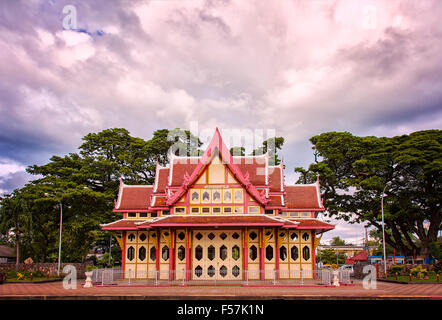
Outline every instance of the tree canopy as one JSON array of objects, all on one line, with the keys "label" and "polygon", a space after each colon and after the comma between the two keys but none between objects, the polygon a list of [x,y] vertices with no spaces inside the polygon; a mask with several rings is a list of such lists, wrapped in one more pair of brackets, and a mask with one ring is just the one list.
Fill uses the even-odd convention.
[{"label": "tree canopy", "polygon": [[34,165],[28,167],[26,171],[38,177],[20,189],[5,197],[0,202],[0,231],[6,239],[11,229],[17,236],[8,241],[20,249],[20,257],[32,256],[33,260],[42,262],[56,261],[58,256],[58,238],[60,205],[63,211],[62,256],[62,261],[83,261],[90,250],[97,246],[109,246],[109,237],[108,232],[101,231],[99,224],[110,222],[119,219],[119,215],[112,212],[119,185],[119,178],[123,178],[127,184],[152,184],[154,179],[156,163],[167,164],[169,150],[172,145],[179,146],[173,151],[177,154],[184,151],[185,155],[193,155],[201,153],[199,147],[203,144],[188,131],[178,129],[170,130],[164,129],[155,131],[152,138],[148,140],[131,136],[127,130],[122,128],[114,128],[95,133],[89,133],[84,137],[78,153],[71,153],[62,157],[54,155],[48,163],[40,166]]},{"label": "tree canopy", "polygon": [[[382,230],[381,197],[387,182],[392,184],[385,189],[384,208],[384,216],[386,231],[386,242],[404,255],[412,255],[415,250],[425,256],[431,255],[431,245],[436,239],[441,226],[441,209],[440,204],[441,192],[442,146],[441,130],[427,130],[395,137],[358,137],[346,132],[329,132],[314,136],[310,140],[313,145],[315,160],[308,169],[294,168],[300,175],[298,183],[313,183],[319,174],[322,196],[329,216],[355,223],[365,222],[378,230]],[[413,241],[412,234],[417,236],[419,242]]]}]

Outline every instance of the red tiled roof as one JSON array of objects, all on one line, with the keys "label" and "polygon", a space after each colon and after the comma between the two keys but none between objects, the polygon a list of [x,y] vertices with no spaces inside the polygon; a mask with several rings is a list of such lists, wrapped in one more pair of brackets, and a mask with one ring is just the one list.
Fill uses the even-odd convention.
[{"label": "red tiled roof", "polygon": [[270,201],[267,203],[267,207],[281,207],[282,205],[282,196],[280,195],[270,195],[269,197]]},{"label": "red tiled roof", "polygon": [[155,200],[153,204],[153,207],[162,207],[166,206],[166,201],[164,196],[154,196],[155,198]]},{"label": "red tiled roof", "polygon": [[270,191],[276,191],[280,192],[284,190],[281,190],[281,168],[279,167],[270,167],[269,170],[269,179]]},{"label": "red tiled roof", "polygon": [[[193,159],[198,161],[198,162],[190,174],[185,168],[180,168],[181,171],[180,176],[181,185],[173,196],[169,197],[166,202],[168,205],[172,205],[186,192],[189,187],[201,173],[202,170],[211,162],[214,157],[218,156],[221,160],[226,162],[226,166],[228,166],[237,180],[241,184],[246,188],[248,193],[257,201],[264,206],[268,201],[263,194],[258,192],[255,184],[259,184],[256,179],[264,177],[264,183],[265,181],[265,171],[261,170],[257,170],[243,174],[239,166],[234,160],[223,140],[217,127],[213,137],[202,157]],[[175,175],[174,166],[171,166],[171,173],[174,178]],[[252,166],[257,163],[257,159],[251,158]],[[184,166],[188,166],[193,165],[193,161],[188,165],[184,164]],[[263,166],[265,166],[265,159],[264,161]]]},{"label": "red tiled roof", "polygon": [[334,229],[334,225],[329,224],[316,219],[289,219],[290,221],[297,222],[297,224],[296,228],[299,229]]},{"label": "red tiled roof", "polygon": [[102,230],[137,230],[137,223],[143,222],[147,220],[143,219],[143,220],[136,219],[122,219],[124,220],[119,220],[108,224],[102,225]]},{"label": "red tiled roof", "polygon": [[174,226],[234,226],[253,225],[258,226],[265,225],[282,226],[285,222],[263,215],[252,215],[243,214],[234,216],[230,215],[209,216],[197,215],[173,215],[161,218],[153,222],[146,222],[139,225],[140,228],[147,227]]},{"label": "red tiled roof", "polygon": [[346,260],[354,261],[352,262],[357,261],[367,261],[368,259],[367,252],[365,251],[363,251],[358,253],[352,257]]},{"label": "red tiled roof", "polygon": [[167,185],[168,185],[169,168],[160,168],[158,171],[158,175],[156,178],[158,179],[156,193],[164,193]]},{"label": "red tiled roof", "polygon": [[184,181],[184,177],[186,172],[190,176],[195,169],[198,163],[198,158],[182,158],[178,159],[173,159],[172,178],[171,182],[171,186],[178,187],[182,185]]},{"label": "red tiled roof", "polygon": [[131,186],[123,184],[120,188],[120,192],[119,199],[120,202],[115,209],[120,211],[127,210],[147,210],[150,204],[150,196],[153,190],[153,186]]},{"label": "red tiled roof", "polygon": [[319,201],[318,196],[317,189],[316,185],[295,185],[291,186],[286,186],[285,191],[286,191],[285,202],[287,208],[292,209],[322,209],[322,206],[319,205]]},{"label": "red tiled roof", "polygon": [[264,157],[260,157],[256,158],[247,157],[245,158],[240,158],[234,159],[234,163],[236,164],[244,176],[248,171],[250,182],[254,185],[265,185],[266,181],[265,178],[266,174],[265,169],[265,162]]}]

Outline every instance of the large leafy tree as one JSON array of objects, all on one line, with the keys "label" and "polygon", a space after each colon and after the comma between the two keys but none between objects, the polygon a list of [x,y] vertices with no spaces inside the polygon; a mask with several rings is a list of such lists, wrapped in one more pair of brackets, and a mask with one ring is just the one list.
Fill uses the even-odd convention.
[{"label": "large leafy tree", "polygon": [[[366,222],[380,231],[382,230],[381,215],[381,197],[387,182],[392,184],[386,188],[384,202],[385,224],[387,230],[386,241],[403,254],[411,255],[416,251],[425,256],[431,255],[431,245],[436,239],[441,226],[441,206],[442,135],[440,130],[428,130],[391,138],[381,137],[358,137],[346,132],[329,132],[314,136],[310,140],[313,145],[315,160],[308,169],[294,168],[301,175],[297,183],[307,183],[315,181],[318,174],[320,178],[322,196],[329,215],[353,223]],[[410,234],[416,235],[420,242],[414,241]]]},{"label": "large leafy tree", "polygon": [[0,232],[7,236],[4,238],[12,238],[12,242],[16,247],[16,265],[18,266],[20,259],[20,243],[22,243],[26,240],[23,239],[32,226],[32,216],[29,211],[27,202],[23,195],[19,190],[15,190],[12,195],[6,195],[6,197],[2,198],[2,204],[0,207]]},{"label": "large leafy tree", "polygon": [[321,262],[324,264],[344,264],[346,258],[345,253],[341,252],[336,252],[332,249],[322,249],[324,250],[319,250],[316,256],[316,258],[317,262]]},{"label": "large leafy tree", "polygon": [[[280,164],[281,160],[278,155],[278,151],[281,150],[284,143],[284,137],[272,137],[262,142],[262,145],[252,151],[249,155],[260,155],[268,153],[269,157],[269,165],[276,165]],[[234,156],[245,156],[245,148],[243,147],[235,146],[229,149],[230,153]]]},{"label": "large leafy tree", "polygon": [[[19,230],[22,255],[31,256],[36,261],[56,261],[58,257],[58,246],[60,219],[60,206],[63,210],[62,261],[69,262],[82,261],[91,249],[104,246],[108,251],[109,241],[109,233],[100,230],[99,224],[117,220],[120,216],[112,211],[117,194],[120,178],[124,178],[127,184],[152,184],[154,179],[156,163],[165,164],[168,160],[168,153],[171,145],[187,146],[186,155],[200,154],[201,142],[188,131],[178,129],[170,130],[164,129],[155,131],[151,140],[134,137],[125,129],[115,128],[88,134],[84,137],[78,153],[73,153],[63,156],[53,156],[48,163],[40,166],[35,165],[28,167],[27,171],[39,177],[9,197],[0,201],[0,221],[2,221],[2,235],[7,236],[7,229]],[[28,216],[32,219],[32,225],[25,223]]]},{"label": "large leafy tree", "polygon": [[334,237],[333,237],[330,243],[331,245],[338,246],[342,246],[346,245],[346,243],[344,239],[342,239],[338,236]]}]

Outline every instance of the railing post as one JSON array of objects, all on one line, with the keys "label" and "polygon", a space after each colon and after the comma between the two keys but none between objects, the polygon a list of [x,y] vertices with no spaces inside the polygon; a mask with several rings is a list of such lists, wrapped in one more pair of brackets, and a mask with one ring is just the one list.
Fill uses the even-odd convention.
[{"label": "railing post", "polygon": [[158,272],[160,271],[156,270],[155,273],[155,285],[158,285]]},{"label": "railing post", "polygon": [[303,271],[305,271],[301,269],[301,285],[303,285],[304,284],[303,279]]},{"label": "railing post", "polygon": [[274,271],[273,278],[273,285],[276,285],[276,270],[272,270]]},{"label": "railing post", "polygon": [[183,273],[182,280],[182,284],[184,287],[185,281],[185,269],[183,269],[182,272]]},{"label": "railing post", "polygon": [[248,285],[248,270],[245,270],[245,273],[246,285]]},{"label": "railing post", "polygon": [[101,273],[101,284],[103,287],[104,281],[104,271],[102,268]]},{"label": "railing post", "polygon": [[128,282],[129,286],[131,283],[131,271],[133,270],[129,269]]}]

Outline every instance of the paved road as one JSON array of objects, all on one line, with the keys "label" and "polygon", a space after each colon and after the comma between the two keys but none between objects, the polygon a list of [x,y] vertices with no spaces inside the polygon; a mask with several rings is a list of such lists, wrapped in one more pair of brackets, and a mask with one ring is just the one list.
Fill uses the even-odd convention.
[{"label": "paved road", "polygon": [[6,284],[0,285],[0,299],[77,299],[126,299],[130,298],[137,299],[239,299],[263,299],[267,298],[276,299],[385,299],[437,299],[442,300],[442,284],[398,284],[381,282],[377,282],[377,289],[365,290],[360,282],[356,281],[354,286],[328,287],[248,287],[234,286],[236,287],[218,286],[160,287],[105,287],[83,288],[79,281],[77,285],[77,289],[65,290],[61,282],[56,282],[41,284]]}]

